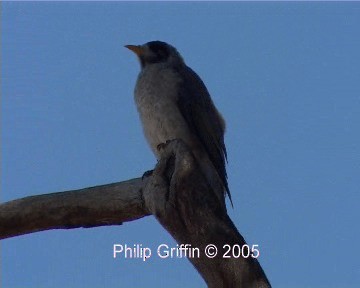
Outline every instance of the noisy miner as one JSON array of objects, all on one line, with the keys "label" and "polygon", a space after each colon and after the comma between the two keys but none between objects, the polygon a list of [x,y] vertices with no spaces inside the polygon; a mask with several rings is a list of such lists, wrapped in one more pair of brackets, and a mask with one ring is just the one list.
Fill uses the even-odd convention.
[{"label": "noisy miner", "polygon": [[207,180],[219,198],[221,205],[225,210],[225,191],[229,196],[232,205],[232,201],[227,181],[227,175],[225,165],[227,158],[226,148],[224,143],[225,121],[215,106],[204,83],[196,73],[186,65],[176,48],[164,42],[158,41],[152,41],[142,45],[126,45],[125,47],[131,50],[138,56],[141,66],[135,89],[135,100],[142,124],[145,136],[155,156],[160,159],[160,146],[170,140],[177,139],[184,141],[191,150]]}]

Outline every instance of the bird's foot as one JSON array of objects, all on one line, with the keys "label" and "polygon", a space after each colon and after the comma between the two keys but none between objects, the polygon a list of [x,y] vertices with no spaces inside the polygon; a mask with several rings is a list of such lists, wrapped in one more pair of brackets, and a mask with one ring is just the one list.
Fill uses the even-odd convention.
[{"label": "bird's foot", "polygon": [[156,146],[158,151],[160,151],[164,149],[171,141],[172,140],[168,140],[164,143],[161,143]]},{"label": "bird's foot", "polygon": [[143,173],[145,174],[142,175],[142,179],[143,181],[145,177],[146,178],[152,176],[154,170],[149,170]]}]

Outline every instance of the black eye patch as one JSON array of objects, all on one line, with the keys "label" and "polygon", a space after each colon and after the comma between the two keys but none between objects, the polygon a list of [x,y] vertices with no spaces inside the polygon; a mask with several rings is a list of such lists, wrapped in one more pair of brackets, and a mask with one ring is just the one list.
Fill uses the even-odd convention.
[{"label": "black eye patch", "polygon": [[155,54],[157,59],[160,60],[165,60],[169,57],[170,53],[168,46],[166,43],[159,41],[151,41],[153,42],[149,42],[148,45],[149,49]]}]

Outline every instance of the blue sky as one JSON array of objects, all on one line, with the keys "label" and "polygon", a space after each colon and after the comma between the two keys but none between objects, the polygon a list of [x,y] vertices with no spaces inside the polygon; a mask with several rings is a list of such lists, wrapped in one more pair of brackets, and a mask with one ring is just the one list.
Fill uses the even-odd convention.
[{"label": "blue sky", "polygon": [[[261,252],[259,260],[274,287],[358,287],[360,281],[359,246],[360,96],[360,3],[345,3],[278,2],[270,3],[167,3],[73,2],[61,3],[39,2],[2,2],[1,65],[2,201],[38,194],[81,188],[136,178],[154,166],[155,160],[144,139],[133,99],[133,91],[139,67],[136,57],[122,45],[140,44],[153,40],[164,40],[176,46],[187,62],[203,79],[227,123],[226,143],[229,157],[228,175],[235,208],[229,210],[230,216],[249,244],[258,244]],[[206,287],[203,281],[187,259],[161,259],[154,257],[145,262],[138,259],[112,259],[112,244],[138,244],[155,249],[160,244],[176,245],[174,241],[151,216],[122,226],[87,229],[47,231],[4,240],[1,244],[2,287]]]}]

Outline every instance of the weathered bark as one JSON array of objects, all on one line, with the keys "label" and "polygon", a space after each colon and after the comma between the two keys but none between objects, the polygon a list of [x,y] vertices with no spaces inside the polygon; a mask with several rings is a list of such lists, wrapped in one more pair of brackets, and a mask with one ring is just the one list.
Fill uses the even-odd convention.
[{"label": "weathered bark", "polygon": [[27,197],[0,204],[0,239],[12,237],[20,235],[44,230],[55,229],[67,229],[83,227],[87,228],[99,226],[112,225],[119,225],[125,222],[135,220],[151,214],[145,209],[142,197],[142,187],[144,183],[141,178],[137,178],[127,181],[82,189]]},{"label": "weathered bark", "polygon": [[[215,193],[209,188],[192,155],[182,141],[172,141],[164,148],[162,157],[151,176],[144,179],[139,178],[117,183],[77,190],[28,197],[0,204],[0,239],[48,229],[63,229],[121,224],[126,221],[131,221],[148,215],[153,214],[164,228],[170,233],[179,244],[187,244],[192,248],[198,248],[200,252],[200,257],[188,257],[190,261],[202,276],[209,287],[271,287],[258,261],[251,257],[224,258],[224,244],[241,246],[246,243],[220,204]],[[208,243],[217,246],[218,252],[214,258],[210,258],[205,255],[205,250]]]},{"label": "weathered bark", "polygon": [[[155,169],[152,177],[144,189],[144,197],[146,205],[151,212],[168,232],[173,236],[178,243],[187,244],[194,248],[199,248],[200,257],[188,258],[202,276],[209,287],[271,287],[258,261],[254,258],[234,257],[224,258],[228,249],[223,245],[237,245],[241,247],[246,243],[220,204],[215,193],[210,190],[205,178],[199,170],[194,158],[182,141],[171,141],[165,149],[162,158]],[[214,258],[210,258],[204,253],[208,244],[213,244],[217,249],[217,254]]]}]

